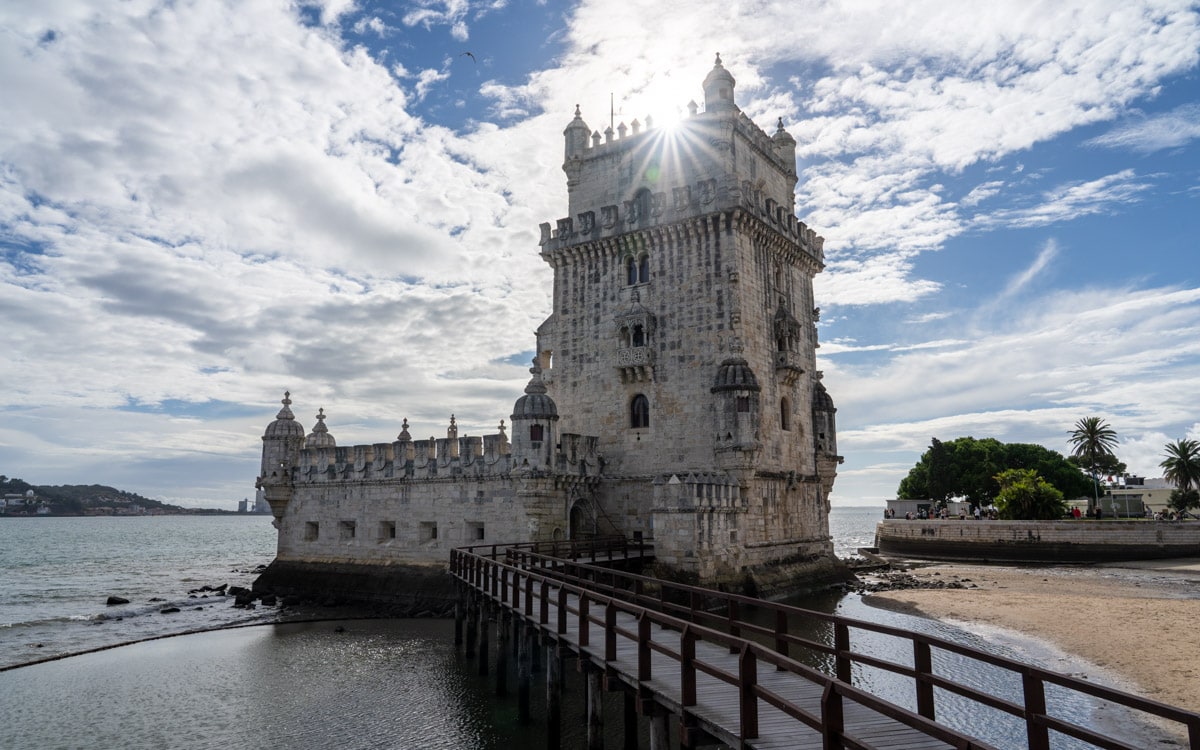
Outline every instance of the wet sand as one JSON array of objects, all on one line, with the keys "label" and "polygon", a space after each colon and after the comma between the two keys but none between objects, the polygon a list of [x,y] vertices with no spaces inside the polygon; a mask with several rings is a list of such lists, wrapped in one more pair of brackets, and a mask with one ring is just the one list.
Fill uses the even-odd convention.
[{"label": "wet sand", "polygon": [[1088,566],[1034,567],[980,565],[949,563],[915,567],[911,572],[919,578],[963,581],[967,588],[898,590],[871,594],[868,601],[898,610],[961,623],[985,623],[1049,642],[1120,677],[1128,691],[1189,710],[1200,708],[1200,641],[1194,632],[1200,620],[1200,558],[1162,560]]}]

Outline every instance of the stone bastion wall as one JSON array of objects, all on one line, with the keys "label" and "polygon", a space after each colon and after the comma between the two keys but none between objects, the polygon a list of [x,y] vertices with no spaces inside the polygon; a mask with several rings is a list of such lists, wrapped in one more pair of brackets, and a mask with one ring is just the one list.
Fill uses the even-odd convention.
[{"label": "stone bastion wall", "polygon": [[930,559],[1026,562],[1091,562],[1200,556],[1200,522],[1159,522],[1135,520],[1089,521],[1079,520],[1045,521],[933,520],[926,521],[891,519],[878,522],[876,529],[876,545],[882,554],[903,555]]}]

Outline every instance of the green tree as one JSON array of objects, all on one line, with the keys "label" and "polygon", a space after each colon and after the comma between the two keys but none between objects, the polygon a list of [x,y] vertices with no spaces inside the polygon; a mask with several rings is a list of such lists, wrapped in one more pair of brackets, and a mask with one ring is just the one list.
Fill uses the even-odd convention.
[{"label": "green tree", "polygon": [[997,512],[1000,518],[1008,520],[1051,520],[1063,518],[1068,509],[1061,492],[1047,482],[1032,469],[1008,469],[996,475],[995,479],[1001,488],[996,498]]},{"label": "green tree", "polygon": [[931,499],[939,503],[956,496],[965,497],[974,504],[990,505],[1001,490],[995,476],[1006,469],[1032,469],[1064,495],[1073,498],[1090,493],[1091,481],[1059,453],[1035,444],[1003,443],[993,438],[960,437],[954,440],[942,442],[934,438],[929,449],[900,483],[897,494],[902,499]]},{"label": "green tree", "polygon": [[1073,449],[1073,455],[1082,460],[1083,466],[1089,470],[1093,481],[1093,500],[1089,505],[1089,510],[1093,510],[1098,502],[1098,474],[1103,463],[1108,457],[1113,456],[1118,443],[1116,433],[1101,417],[1085,417],[1077,421],[1074,429],[1069,434],[1069,441]]},{"label": "green tree", "polygon": [[1193,489],[1184,490],[1182,489],[1173,490],[1168,501],[1168,506],[1178,512],[1188,511],[1196,508],[1200,508],[1200,491]]},{"label": "green tree", "polygon": [[1194,488],[1200,489],[1200,442],[1194,440],[1182,439],[1165,445],[1165,458],[1159,465],[1164,471],[1164,478],[1176,486],[1180,491],[1185,492]]}]

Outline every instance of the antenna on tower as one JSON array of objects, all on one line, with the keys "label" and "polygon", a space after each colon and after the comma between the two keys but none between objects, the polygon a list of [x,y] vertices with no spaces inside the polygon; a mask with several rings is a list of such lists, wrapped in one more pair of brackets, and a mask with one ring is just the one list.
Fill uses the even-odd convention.
[{"label": "antenna on tower", "polygon": [[615,125],[615,116],[614,93],[610,91],[610,128],[613,128]]}]

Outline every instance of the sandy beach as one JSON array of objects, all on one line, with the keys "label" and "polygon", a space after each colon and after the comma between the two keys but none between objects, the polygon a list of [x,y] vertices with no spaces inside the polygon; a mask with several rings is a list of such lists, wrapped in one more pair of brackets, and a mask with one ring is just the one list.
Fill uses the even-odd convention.
[{"label": "sandy beach", "polygon": [[909,572],[920,578],[962,581],[967,588],[898,590],[871,594],[868,600],[877,605],[960,623],[986,623],[1049,642],[1118,676],[1125,684],[1119,687],[1150,698],[1194,711],[1200,704],[1200,641],[1195,634],[1196,623],[1200,622],[1200,558],[1148,561],[1090,566],[1032,567],[955,564],[938,564],[915,567]]}]

